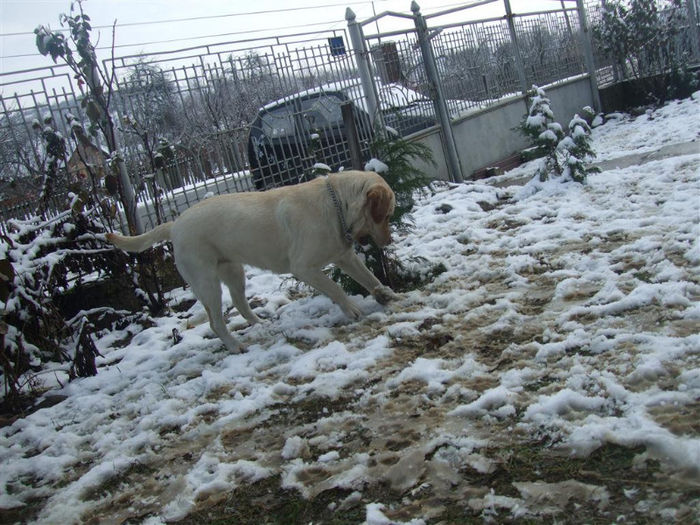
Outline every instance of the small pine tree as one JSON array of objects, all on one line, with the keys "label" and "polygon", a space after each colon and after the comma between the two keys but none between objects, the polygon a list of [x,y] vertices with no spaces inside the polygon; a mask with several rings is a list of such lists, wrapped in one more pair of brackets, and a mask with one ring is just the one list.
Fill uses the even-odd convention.
[{"label": "small pine tree", "polygon": [[599,170],[588,165],[589,161],[596,156],[591,146],[590,141],[591,129],[587,122],[577,114],[576,114],[569,124],[569,134],[560,141],[557,147],[557,154],[563,158],[561,175],[565,178],[569,178],[577,182],[581,183],[585,182],[587,174]]},{"label": "small pine tree", "polygon": [[[596,116],[596,112],[592,107],[588,106],[584,106],[581,111],[580,115],[585,121],[590,128],[592,126]],[[590,134],[590,129],[589,132]]]},{"label": "small pine tree", "polygon": [[[569,124],[568,135],[565,135],[561,125],[555,122],[550,100],[546,97],[545,90],[533,85],[532,100],[528,114],[523,120],[520,127],[522,133],[531,138],[534,144],[530,151],[531,158],[537,158],[544,157],[544,161],[538,168],[536,174],[542,182],[546,181],[551,176],[561,176],[567,180],[573,180],[580,183],[585,182],[586,175],[598,169],[589,167],[588,163],[595,155],[590,143],[591,128],[587,121],[576,114]],[[581,114],[592,120],[594,113],[590,107],[584,107]]]},{"label": "small pine tree", "polygon": [[378,136],[371,145],[371,150],[376,159],[380,159],[386,169],[382,169],[380,174],[394,191],[396,198],[396,210],[392,221],[399,229],[406,228],[411,224],[411,218],[410,214],[415,204],[415,196],[428,192],[431,181],[420,169],[415,166],[414,159],[420,159],[434,166],[432,152],[426,145],[416,142],[412,142],[396,137],[386,137]]},{"label": "small pine tree", "polygon": [[534,145],[531,151],[532,158],[545,157],[545,161],[538,171],[540,180],[545,181],[551,172],[561,173],[561,168],[556,155],[557,145],[564,135],[561,125],[555,122],[550,100],[543,89],[533,84],[531,96],[531,104],[528,114],[521,124],[521,132],[531,139]]}]

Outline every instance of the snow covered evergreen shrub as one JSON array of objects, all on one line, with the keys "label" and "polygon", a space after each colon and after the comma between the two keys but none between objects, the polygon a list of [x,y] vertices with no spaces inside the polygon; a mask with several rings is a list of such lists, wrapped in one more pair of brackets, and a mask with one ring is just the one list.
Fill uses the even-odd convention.
[{"label": "snow covered evergreen shrub", "polygon": [[[71,193],[73,206],[55,218],[46,220],[38,216],[9,222],[9,232],[0,239],[0,370],[5,386],[5,399],[13,404],[31,387],[32,371],[47,363],[56,363],[55,368],[65,371],[72,378],[97,374],[95,359],[98,353],[91,336],[95,329],[93,322],[104,320],[111,322],[142,315],[141,309],[135,313],[114,307],[117,298],[112,296],[100,298],[89,297],[97,291],[96,282],[109,283],[110,289],[125,289],[135,293],[143,305],[152,305],[159,293],[139,287],[144,280],[137,272],[144,272],[143,265],[134,267],[132,257],[107,245],[104,240],[105,229],[96,217],[96,208],[75,206],[79,199]],[[81,308],[74,303],[81,300],[106,306]]]},{"label": "snow covered evergreen shrub", "polygon": [[551,102],[542,88],[533,85],[529,112],[521,124],[521,132],[532,140],[533,146],[528,152],[528,160],[545,157],[545,161],[538,171],[538,175],[542,181],[546,180],[551,172],[561,172],[556,155],[557,145],[564,135],[562,128],[554,119],[554,114],[551,108]]},{"label": "snow covered evergreen shrub", "polygon": [[[533,145],[528,151],[528,160],[544,158],[535,175],[543,182],[554,176],[560,177],[564,180],[573,180],[580,183],[585,182],[586,175],[595,170],[588,165],[590,161],[595,155],[590,143],[591,128],[587,120],[576,114],[569,124],[567,135],[555,120],[550,100],[542,88],[533,86],[529,111],[521,123],[521,132],[532,140]],[[591,108],[587,107],[582,110],[583,115],[592,120],[594,113]]]},{"label": "snow covered evergreen shrub", "polygon": [[[381,162],[379,174],[383,177],[395,193],[396,199],[396,210],[392,221],[399,229],[408,227],[411,223],[410,213],[414,206],[416,196],[428,193],[431,181],[422,170],[415,166],[415,160],[419,159],[431,165],[435,165],[431,150],[426,146],[417,142],[410,142],[401,138],[379,135],[372,143],[371,150],[375,158],[374,163],[378,158]],[[364,169],[370,169],[374,166],[371,164]]]},{"label": "snow covered evergreen shrub", "polygon": [[596,112],[592,107],[588,106],[584,106],[581,111],[581,118],[583,118],[590,128],[594,126],[594,122],[596,118]]},{"label": "snow covered evergreen shrub", "polygon": [[65,163],[67,158],[67,148],[66,141],[60,132],[55,129],[52,115],[46,115],[43,120],[43,125],[37,119],[33,123],[33,128],[39,133],[45,145],[46,153],[46,163],[43,171],[42,190],[39,199],[39,213],[43,215],[48,205],[49,196],[51,196],[53,187],[59,183],[62,173],[59,167],[62,162]]},{"label": "snow covered evergreen shrub", "polygon": [[[424,145],[393,136],[383,136],[379,133],[370,147],[374,157],[365,166],[365,171],[374,171],[383,177],[395,193],[396,201],[396,208],[391,222],[398,231],[405,231],[411,227],[411,212],[419,195],[430,193],[431,180],[415,164],[416,159],[434,165],[431,149]],[[380,281],[398,291],[412,289],[434,278],[445,270],[444,265],[431,263],[423,258],[404,262],[395,257],[390,248],[386,249],[380,248],[370,239],[367,244],[356,246],[356,249],[368,267]],[[335,268],[331,275],[349,294],[367,293],[353,280]]]},{"label": "snow covered evergreen shrub", "polygon": [[566,179],[570,179],[580,183],[585,182],[587,174],[598,170],[597,168],[589,166],[589,161],[595,157],[595,153],[592,149],[590,142],[591,129],[588,123],[577,114],[576,114],[569,124],[569,134],[560,141],[557,147],[557,156],[562,157],[561,168],[561,175]]},{"label": "snow covered evergreen shrub", "polygon": [[96,254],[104,250],[102,241],[96,240],[92,222],[82,213],[70,210],[56,220],[45,220],[38,216],[22,221],[10,221],[10,232],[0,241],[0,259],[9,275],[5,274],[5,298],[0,303],[4,330],[0,351],[6,399],[17,399],[25,386],[32,386],[24,377],[26,373],[45,362],[70,363],[68,371],[71,377],[96,374],[94,362],[97,352],[90,337],[92,326],[84,317],[65,319],[56,304],[56,296],[67,289],[76,272],[87,272],[96,265]]},{"label": "snow covered evergreen shrub", "polygon": [[[51,362],[66,372],[70,378],[97,374],[95,359],[98,353],[91,336],[95,328],[90,320],[100,315],[115,314],[119,317],[130,312],[117,312],[109,306],[67,315],[59,305],[68,292],[74,297],[87,296],[86,283],[101,279],[111,279],[118,283],[117,287],[133,286],[143,298],[143,302],[150,305],[163,303],[159,282],[155,281],[155,291],[144,291],[138,283],[146,281],[139,277],[150,269],[137,266],[139,274],[132,269],[130,256],[107,245],[104,240],[104,234],[116,208],[105,193],[99,177],[86,165],[87,174],[77,176],[67,173],[66,142],[47,117],[42,125],[35,126],[45,142],[47,160],[37,213],[28,219],[9,221],[7,233],[0,238],[0,367],[4,383],[5,402],[13,409],[20,409],[20,399],[32,385],[32,371],[44,363]],[[47,218],[45,202],[55,193],[60,183],[61,189],[69,189],[66,210],[57,216]],[[69,116],[70,127],[78,142],[86,139],[81,125]]]}]

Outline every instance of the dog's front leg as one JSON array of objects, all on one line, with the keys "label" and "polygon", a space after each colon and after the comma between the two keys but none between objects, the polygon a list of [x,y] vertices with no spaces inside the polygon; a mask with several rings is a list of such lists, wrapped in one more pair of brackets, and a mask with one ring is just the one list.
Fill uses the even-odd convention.
[{"label": "dog's front leg", "polygon": [[398,297],[389,287],[382,284],[367,268],[354,251],[350,251],[341,259],[335,263],[338,267],[374,296],[377,302],[384,305],[393,300],[399,299]]},{"label": "dog's front leg", "polygon": [[381,284],[370,291],[375,298],[378,303],[382,305],[385,305],[392,301],[399,299],[399,296],[389,287]]},{"label": "dog's front leg", "polygon": [[297,269],[292,271],[293,275],[298,279],[305,282],[326,295],[341,308],[344,313],[353,320],[358,320],[363,316],[363,312],[347,296],[340,286],[334,282],[320,270],[307,268]]}]

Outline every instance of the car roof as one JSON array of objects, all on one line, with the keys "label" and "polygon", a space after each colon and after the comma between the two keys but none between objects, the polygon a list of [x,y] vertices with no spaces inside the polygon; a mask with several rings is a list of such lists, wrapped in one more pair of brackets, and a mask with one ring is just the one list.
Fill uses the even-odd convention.
[{"label": "car roof", "polygon": [[[366,111],[368,110],[361,84],[360,79],[351,79],[326,84],[286,96],[263,106],[260,111],[269,111],[297,99],[302,100],[307,99],[319,94],[338,95],[351,100],[360,108]],[[376,84],[384,103],[388,102],[390,107],[404,107],[416,102],[425,102],[427,99],[419,93],[400,84],[395,83],[383,84],[377,79]]]},{"label": "car roof", "polygon": [[352,90],[352,87],[341,87],[339,83],[334,83],[321,86],[298,92],[286,96],[277,100],[264,105],[259,111],[268,111],[288,103],[295,100],[302,100],[307,99],[319,94],[330,95],[338,95],[342,98],[356,100],[348,95],[347,91]]}]

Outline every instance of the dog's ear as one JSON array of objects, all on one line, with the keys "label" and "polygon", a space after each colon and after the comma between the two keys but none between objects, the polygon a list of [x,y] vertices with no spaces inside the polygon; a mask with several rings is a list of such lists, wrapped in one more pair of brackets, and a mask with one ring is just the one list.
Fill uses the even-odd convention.
[{"label": "dog's ear", "polygon": [[372,218],[375,223],[379,223],[383,222],[390,208],[392,195],[390,190],[384,186],[379,184],[375,184],[367,191],[367,203]]}]

